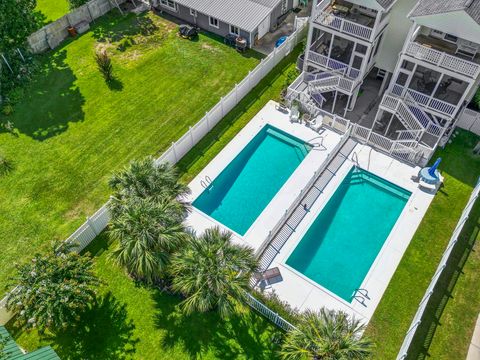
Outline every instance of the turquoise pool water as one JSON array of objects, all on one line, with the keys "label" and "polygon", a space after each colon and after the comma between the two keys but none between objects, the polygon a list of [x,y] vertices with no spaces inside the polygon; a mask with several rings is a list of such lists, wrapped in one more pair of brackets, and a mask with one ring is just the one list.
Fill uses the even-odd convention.
[{"label": "turquoise pool water", "polygon": [[266,125],[247,145],[200,196],[193,202],[193,206],[243,236],[253,223],[294,171],[311,149],[310,145],[272,126]]},{"label": "turquoise pool water", "polygon": [[353,292],[360,287],[364,279],[410,197],[411,193],[395,185],[364,170],[352,169],[347,175],[288,259],[286,263],[307,277],[326,288],[345,300],[351,302]]}]

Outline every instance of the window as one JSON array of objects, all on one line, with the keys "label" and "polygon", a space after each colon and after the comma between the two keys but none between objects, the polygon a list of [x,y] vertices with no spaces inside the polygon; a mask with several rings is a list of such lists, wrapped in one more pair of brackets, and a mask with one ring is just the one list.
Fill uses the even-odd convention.
[{"label": "window", "polygon": [[240,36],[240,31],[238,27],[231,25],[230,26],[230,33],[234,34],[238,36]]},{"label": "window", "polygon": [[458,39],[459,38],[455,36],[450,34],[446,33],[444,37],[445,40],[451,42],[456,43]]},{"label": "window", "polygon": [[171,0],[160,0],[162,6],[169,8],[170,10],[177,11],[177,5],[175,1]]},{"label": "window", "polygon": [[209,25],[216,28],[219,28],[219,21],[218,19],[213,17],[209,17]]},{"label": "window", "polygon": [[194,17],[197,17],[197,11],[194,9],[190,9],[190,15]]}]

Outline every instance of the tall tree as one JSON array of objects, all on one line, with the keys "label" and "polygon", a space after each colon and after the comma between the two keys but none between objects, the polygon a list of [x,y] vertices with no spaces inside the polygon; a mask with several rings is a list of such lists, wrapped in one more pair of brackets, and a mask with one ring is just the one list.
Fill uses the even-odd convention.
[{"label": "tall tree", "polygon": [[358,320],[349,318],[347,314],[343,312],[339,312],[322,308],[319,312],[308,311],[303,313],[296,330],[288,332],[280,352],[281,358],[287,360],[302,360],[307,359],[324,360],[360,360],[367,359],[370,355],[372,350],[373,344],[369,339],[361,336],[366,327]]},{"label": "tall tree", "polygon": [[28,263],[17,267],[17,274],[11,278],[11,286],[19,284],[16,290],[9,293],[7,300],[7,308],[16,312],[20,320],[30,327],[36,327],[42,330],[47,328],[54,329],[60,329],[79,320],[81,314],[95,298],[96,294],[95,287],[101,283],[93,273],[93,262],[89,256],[83,256],[71,251],[71,246],[64,245],[57,251],[53,250],[45,255],[38,254]]},{"label": "tall tree", "polygon": [[132,197],[147,198],[155,200],[162,200],[166,198],[175,199],[184,205],[185,212],[189,209],[189,204],[183,201],[186,195],[190,193],[190,188],[179,181],[179,177],[175,168],[170,163],[162,163],[157,166],[152,157],[146,157],[145,159],[132,161],[127,167],[113,174],[109,182],[110,186],[114,192],[111,204],[112,216],[117,215],[117,210],[121,211],[124,200]]},{"label": "tall tree", "polygon": [[191,313],[196,311],[203,312],[215,309],[224,317],[230,314],[240,307],[243,302],[246,292],[249,288],[249,280],[253,272],[257,270],[258,264],[252,249],[246,246],[232,243],[230,232],[222,231],[217,227],[206,230],[201,237],[192,236],[187,246],[182,247],[179,252],[174,255],[171,262],[170,270],[173,277],[172,282],[173,289],[185,295],[186,299],[182,302],[182,306],[186,313]]},{"label": "tall tree", "polygon": [[7,53],[18,47],[22,47],[29,35],[37,29],[39,21],[38,17],[38,13],[35,12],[36,4],[36,0],[0,0],[0,52],[4,52]]},{"label": "tall tree", "polygon": [[110,237],[118,242],[110,257],[120,265],[126,268],[129,273],[149,283],[155,282],[162,276],[171,254],[180,247],[185,238],[185,229],[182,224],[183,216],[183,209],[182,205],[168,198],[158,201],[133,197],[123,203],[122,209],[111,222],[109,233]]},{"label": "tall tree", "polygon": [[170,164],[164,163],[157,166],[151,156],[139,161],[132,161],[127,167],[113,175],[109,183],[114,192],[109,205],[111,215],[110,232],[111,238],[117,241],[116,248],[111,257],[119,264],[125,267],[129,273],[149,283],[155,282],[162,276],[171,255],[182,244],[186,237],[185,230],[183,223],[189,209],[189,204],[184,200],[189,191],[188,187],[179,182],[177,172]]}]

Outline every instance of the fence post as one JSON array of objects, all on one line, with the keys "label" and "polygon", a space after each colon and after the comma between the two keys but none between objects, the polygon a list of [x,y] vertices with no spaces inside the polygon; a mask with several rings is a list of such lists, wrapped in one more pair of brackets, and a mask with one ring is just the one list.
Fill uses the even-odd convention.
[{"label": "fence post", "polygon": [[238,100],[238,84],[235,84],[234,90],[235,92],[235,101],[236,105],[237,105],[239,101]]},{"label": "fence post", "polygon": [[205,114],[206,124],[207,122],[207,128],[209,132],[211,130],[210,123],[209,114],[208,110]]},{"label": "fence post", "polygon": [[191,145],[192,149],[194,145],[194,138],[192,130],[192,128],[193,127],[189,126],[189,130],[191,141]]},{"label": "fence post", "polygon": [[222,119],[225,115],[224,108],[224,97],[221,97],[220,101],[221,109]]}]

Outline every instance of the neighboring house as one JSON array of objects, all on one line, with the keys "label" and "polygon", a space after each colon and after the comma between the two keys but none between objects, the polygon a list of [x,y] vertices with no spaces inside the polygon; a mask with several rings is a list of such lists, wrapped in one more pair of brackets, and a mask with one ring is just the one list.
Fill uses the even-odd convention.
[{"label": "neighboring house", "polygon": [[2,359],[15,360],[60,360],[60,358],[50,346],[47,346],[39,349],[32,352],[26,353],[23,352],[8,332],[4,326],[0,326],[0,344],[4,345],[3,349],[0,347],[0,354]]},{"label": "neighboring house", "polygon": [[155,0],[154,5],[163,11],[191,24],[195,24],[203,29],[222,36],[232,33],[245,38],[250,46],[260,39],[268,32],[274,30],[292,8],[297,7],[299,0]]},{"label": "neighboring house", "polygon": [[313,6],[302,76],[289,88],[288,99],[300,101],[306,110],[334,122],[352,122],[362,126],[363,135],[356,134],[379,149],[411,162],[421,163],[428,160],[437,146],[448,138],[460,113],[474,95],[480,79],[480,0],[411,0],[316,0]]}]

